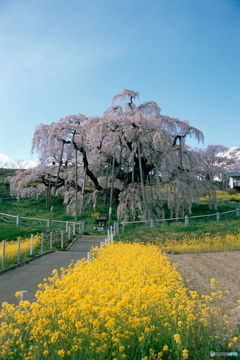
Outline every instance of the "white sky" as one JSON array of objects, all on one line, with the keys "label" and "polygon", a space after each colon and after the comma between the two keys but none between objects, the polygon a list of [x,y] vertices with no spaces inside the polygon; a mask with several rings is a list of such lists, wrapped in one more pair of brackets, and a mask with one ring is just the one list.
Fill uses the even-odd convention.
[{"label": "white sky", "polygon": [[[31,142],[35,127],[41,123],[50,124],[67,115],[81,113],[87,116],[94,115],[101,116],[113,97],[125,88],[140,92],[140,98],[137,104],[147,101],[157,101],[164,114],[188,121],[203,132],[205,136],[205,143],[201,147],[211,144],[221,144],[229,147],[240,146],[240,0],[67,0],[0,0],[0,7],[0,154],[12,159],[37,160],[37,155],[31,157]],[[199,146],[197,142],[187,141],[191,146]]]}]

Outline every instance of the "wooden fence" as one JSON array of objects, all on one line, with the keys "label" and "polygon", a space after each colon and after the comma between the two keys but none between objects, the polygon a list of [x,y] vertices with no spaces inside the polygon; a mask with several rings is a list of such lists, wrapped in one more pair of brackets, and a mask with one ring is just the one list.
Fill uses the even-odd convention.
[{"label": "wooden fence", "polygon": [[[38,247],[34,247],[34,238],[33,234],[29,239],[29,244],[27,249],[26,246],[26,239],[22,239],[21,237],[18,237],[17,241],[8,241],[4,240],[0,242],[0,251],[1,269],[3,270],[7,267],[20,262],[35,255],[41,254],[54,248],[65,250],[69,244],[74,234],[72,233],[71,228],[66,232],[62,231],[58,232],[40,233],[40,243]],[[8,247],[13,249],[9,252]]]},{"label": "wooden fence", "polygon": [[160,224],[168,224],[172,222],[181,221],[186,225],[189,225],[192,220],[196,221],[197,220],[207,221],[212,220],[219,221],[228,218],[236,218],[240,217],[240,208],[238,208],[233,210],[225,212],[219,213],[221,212],[217,212],[214,214],[203,215],[195,216],[191,216],[185,215],[187,216],[177,218],[159,219],[154,219],[138,221],[134,221],[130,222],[126,221],[120,222],[115,222],[114,224],[113,231],[114,235],[119,233],[120,231],[120,226],[122,226],[122,232],[126,231],[125,230],[125,227],[129,224],[144,224],[148,226],[150,226],[150,228],[154,228],[157,223]]},{"label": "wooden fence", "polygon": [[53,228],[59,229],[59,227],[63,229],[65,229],[65,231],[69,231],[69,226],[72,230],[73,234],[84,234],[84,227],[85,225],[83,221],[78,222],[68,221],[53,220],[48,218],[48,219],[33,218],[21,216],[19,215],[13,215],[2,213],[0,213],[0,220],[7,223],[15,223],[16,226],[22,225],[32,227],[40,224],[48,229]]}]

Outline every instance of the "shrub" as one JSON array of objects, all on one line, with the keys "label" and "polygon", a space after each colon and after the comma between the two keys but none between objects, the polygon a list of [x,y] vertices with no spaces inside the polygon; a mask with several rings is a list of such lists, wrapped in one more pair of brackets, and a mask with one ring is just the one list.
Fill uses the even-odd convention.
[{"label": "shrub", "polygon": [[231,189],[227,189],[229,190],[227,191],[229,195],[234,195],[238,194],[238,191],[234,188],[229,188]]}]

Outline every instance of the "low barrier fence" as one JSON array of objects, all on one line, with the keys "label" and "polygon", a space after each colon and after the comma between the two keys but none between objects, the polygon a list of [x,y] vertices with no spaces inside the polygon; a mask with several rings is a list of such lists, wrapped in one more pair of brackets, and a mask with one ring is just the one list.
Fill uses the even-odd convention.
[{"label": "low barrier fence", "polygon": [[169,225],[170,223],[178,221],[182,221],[185,225],[189,225],[191,221],[191,223],[196,223],[196,221],[206,222],[211,221],[217,221],[236,218],[240,217],[240,208],[238,208],[233,210],[225,212],[219,213],[221,212],[216,212],[215,214],[211,214],[195,216],[186,216],[177,218],[161,219],[154,219],[138,221],[126,222],[128,221],[119,222],[115,222],[114,224],[113,231],[114,235],[119,233],[120,231],[124,232],[126,228],[129,228],[129,225],[132,224],[140,225],[140,224],[148,226],[153,229],[156,225],[165,224]]},{"label": "low barrier fence", "polygon": [[82,221],[79,222],[67,221],[54,220],[50,219],[31,218],[18,215],[13,215],[2,213],[0,213],[0,221],[2,221],[8,223],[13,223],[17,226],[21,225],[31,227],[40,226],[48,228],[46,229],[58,230],[65,229],[63,230],[68,231],[70,226],[72,230],[73,234],[83,234],[84,232],[84,222]]},{"label": "low barrier fence", "polygon": [[56,232],[42,233],[39,235],[31,235],[31,238],[23,239],[19,236],[16,241],[10,241],[4,240],[0,242],[0,262],[2,270],[12,265],[20,263],[20,262],[37,255],[41,254],[54,248],[65,250],[71,241],[73,233],[70,229],[66,232],[64,231]]},{"label": "low barrier fence", "polygon": [[[153,219],[138,221],[130,221],[114,222],[113,227],[113,231],[114,235],[119,233],[121,228],[123,233],[125,229],[130,224],[144,224],[153,228],[158,224],[170,224],[171,222],[182,221],[185,225],[189,225],[192,220],[197,221],[205,222],[210,221],[217,221],[236,218],[240,216],[240,208],[236,208],[236,209],[225,212],[216,212],[215,214],[211,214],[195,216],[187,216],[175,218],[157,219]],[[18,227],[21,223],[21,225],[33,227],[35,226],[39,226],[39,222],[41,222],[43,227],[54,230],[59,228],[63,229],[67,232],[73,233],[73,235],[79,234],[82,235],[84,234],[85,226],[85,222],[81,221],[80,222],[64,221],[48,219],[44,219],[23,217],[19,215],[13,215],[2,213],[0,213],[0,221],[11,223],[15,223]]]}]

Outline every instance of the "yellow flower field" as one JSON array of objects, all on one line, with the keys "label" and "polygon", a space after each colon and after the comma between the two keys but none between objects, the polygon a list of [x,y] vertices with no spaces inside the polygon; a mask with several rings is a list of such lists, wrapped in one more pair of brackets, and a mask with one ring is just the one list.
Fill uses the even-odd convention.
[{"label": "yellow flower field", "polygon": [[210,296],[201,295],[184,287],[182,278],[174,266],[157,246],[125,243],[114,243],[100,249],[94,249],[91,262],[83,260],[69,266],[69,269],[62,269],[61,275],[55,270],[52,277],[39,287],[36,302],[20,301],[18,307],[4,302],[1,314],[3,322],[0,329],[1,345],[0,359],[5,360],[75,359],[80,360],[118,360],[122,359],[137,360],[166,359],[208,359],[210,351],[231,351],[238,341],[238,337],[231,328],[231,324],[222,313],[220,305],[216,305],[223,293],[216,291]]},{"label": "yellow flower field", "polygon": [[[234,199],[240,201],[240,193],[232,194],[228,194],[228,192],[226,191],[216,191],[216,196],[217,200],[222,201],[230,201]],[[207,200],[208,200],[209,196],[207,195],[205,196],[203,196],[200,200],[204,201]]]},{"label": "yellow flower field", "polygon": [[[5,256],[4,261],[5,267],[7,267],[17,262],[18,252],[18,242],[16,241],[6,241],[5,244]],[[35,249],[40,245],[40,241],[41,239],[39,235],[35,235],[31,241],[31,238],[21,239],[20,246],[20,260],[22,260],[26,258],[30,253],[30,245],[32,241],[32,251],[34,252]],[[3,242],[0,242],[0,268],[3,261],[2,256],[3,258]]]},{"label": "yellow flower field", "polygon": [[170,253],[191,253],[221,251],[229,251],[240,250],[240,233],[234,233],[236,234],[218,235],[212,236],[208,235],[197,238],[184,236],[182,240],[176,240],[166,239],[162,240],[159,238],[156,239],[155,244],[159,246],[162,251]]}]

